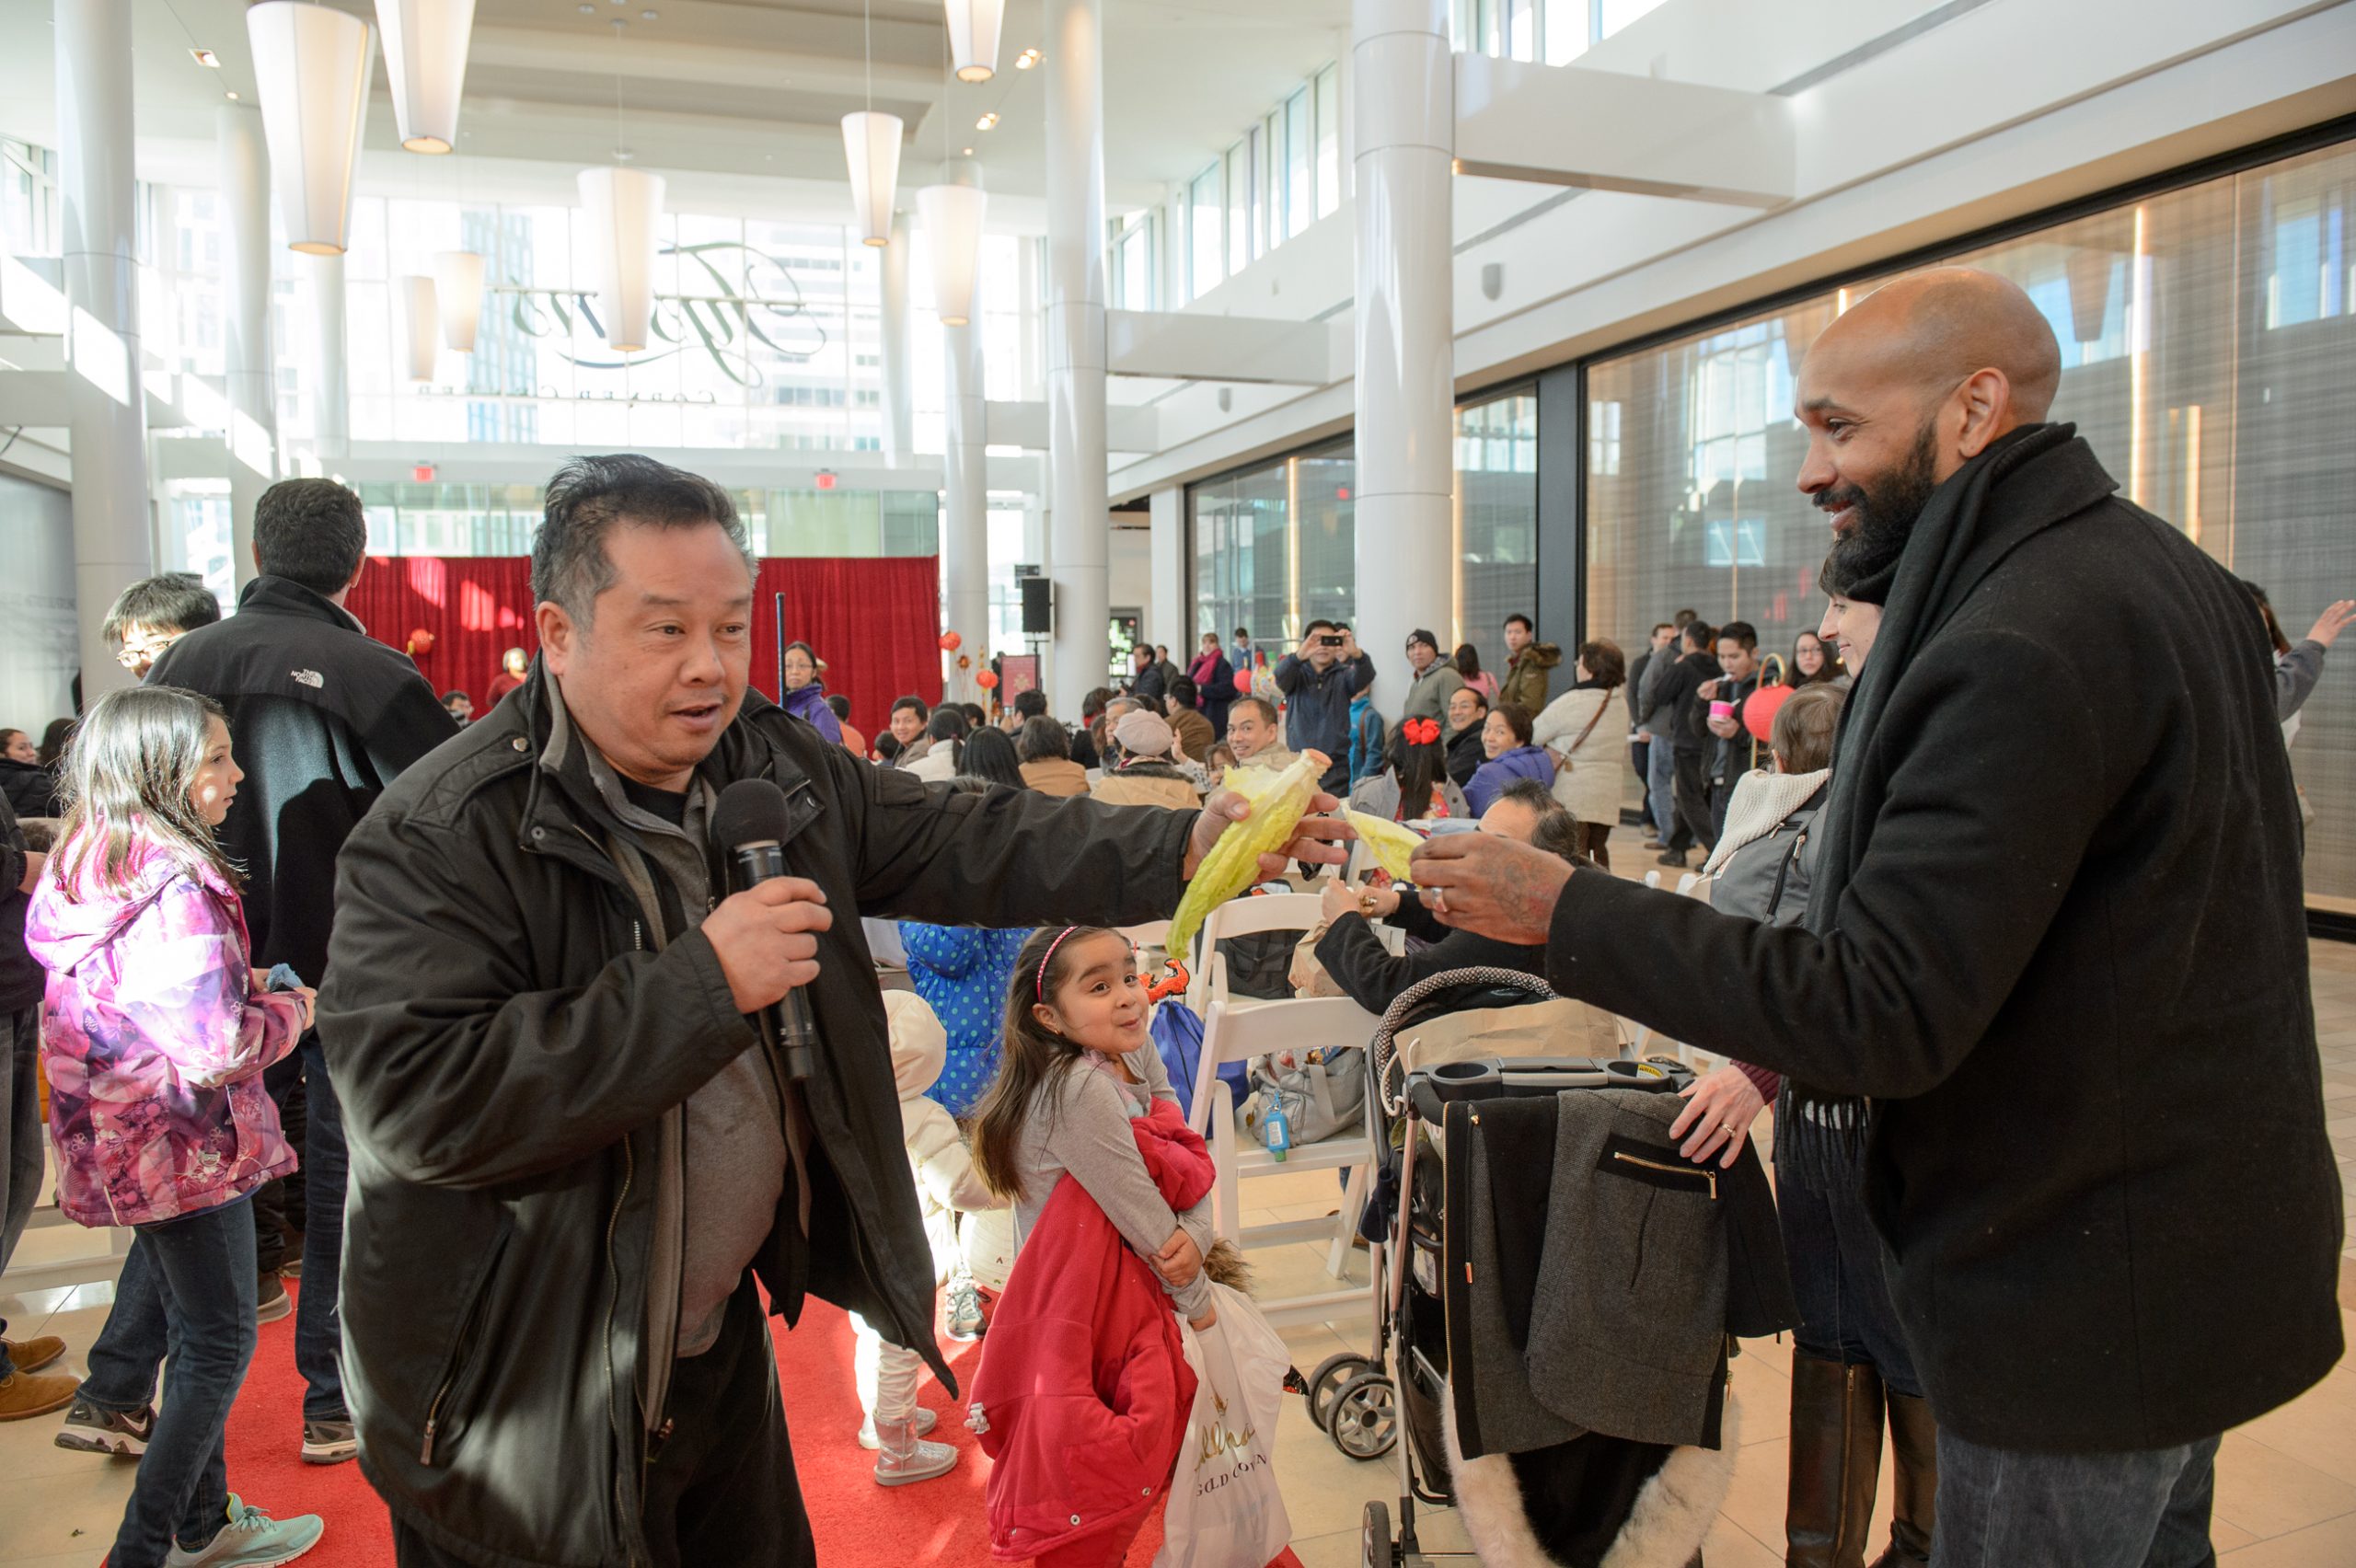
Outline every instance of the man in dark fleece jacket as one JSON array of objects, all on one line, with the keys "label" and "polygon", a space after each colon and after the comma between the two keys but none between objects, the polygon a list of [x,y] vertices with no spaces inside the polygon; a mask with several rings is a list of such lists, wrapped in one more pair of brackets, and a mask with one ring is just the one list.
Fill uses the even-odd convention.
[{"label": "man in dark fleece jacket", "polygon": [[1287,746],[1296,753],[1315,749],[1334,760],[1320,784],[1328,792],[1347,790],[1350,730],[1349,707],[1357,694],[1372,686],[1377,674],[1371,659],[1359,649],[1349,628],[1317,619],[1304,630],[1299,651],[1286,654],[1274,668],[1275,682],[1287,699]]},{"label": "man in dark fleece jacket", "polygon": [[[2340,1189],[2326,1134],[2304,917],[2298,809],[2275,709],[2270,650],[2247,592],[2179,531],[2126,502],[2072,426],[2043,423],[2062,371],[2052,329],[2015,283],[1978,271],[1944,269],[1900,279],[1849,311],[1818,340],[1796,378],[1797,414],[1812,437],[1800,485],[1832,519],[1839,581],[1886,593],[1873,654],[1843,712],[1807,923],[1770,928],[1474,835],[1431,841],[1416,854],[1415,881],[1442,920],[1507,941],[1546,940],[1555,988],[1685,1041],[1798,1077],[1855,1111],[1812,1122],[1807,1137],[1862,1135],[1865,1204],[1883,1242],[1892,1296],[1938,1426],[1937,1558],[2028,1568],[2205,1563],[2213,1461],[2223,1432],[2293,1399],[2339,1358]],[[2063,778],[2024,761],[2069,756]]]},{"label": "man in dark fleece jacket", "polygon": [[[253,963],[265,970],[284,963],[309,986],[323,983],[333,922],[336,861],[347,837],[388,785],[460,729],[410,659],[370,636],[343,605],[366,563],[366,522],[358,496],[334,480],[306,478],[272,484],[255,503],[254,558],[260,574],[241,591],[236,616],[181,636],[151,668],[148,683],[193,689],[220,702],[227,712],[235,755],[246,776],[220,833],[225,847],[248,871],[244,898]],[[318,1464],[349,1459],[357,1452],[340,1375],[339,1280],[347,1154],[341,1116],[316,1030],[268,1080],[283,1107],[300,1078],[304,1099],[302,1284],[296,1325],[296,1362],[306,1379],[303,1458]],[[84,1392],[102,1405],[120,1393],[98,1387]]]}]

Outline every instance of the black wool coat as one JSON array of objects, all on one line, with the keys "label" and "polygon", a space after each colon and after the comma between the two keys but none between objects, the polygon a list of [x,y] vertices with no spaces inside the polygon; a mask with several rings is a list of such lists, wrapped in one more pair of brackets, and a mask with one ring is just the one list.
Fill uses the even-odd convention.
[{"label": "black wool coat", "polygon": [[2298,809],[2273,703],[2272,660],[2256,605],[2234,577],[2167,524],[2122,501],[2084,441],[2062,437],[1992,449],[1941,489],[1994,478],[1976,531],[1904,663],[1860,677],[1890,683],[1869,736],[1842,732],[1833,775],[1860,852],[1819,929],[1764,926],[1602,874],[1575,873],[1553,916],[1549,975],[1555,988],[1708,1049],[1874,1101],[1865,1196],[1885,1244],[1892,1293],[1936,1419],[1971,1442],[2022,1450],[2111,1451],[2171,1446],[2219,1433],[2288,1401],[2339,1358],[2340,1193],[2324,1123],[2303,905]]},{"label": "black wool coat", "polygon": [[220,701],[227,712],[235,758],[246,775],[219,834],[223,846],[246,869],[245,910],[256,966],[289,963],[309,986],[323,979],[333,920],[336,858],[343,843],[383,790],[406,769],[460,730],[407,655],[366,635],[353,617],[314,591],[283,578],[261,576],[246,584],[236,615],[179,638],[150,671],[145,684],[191,689]]}]

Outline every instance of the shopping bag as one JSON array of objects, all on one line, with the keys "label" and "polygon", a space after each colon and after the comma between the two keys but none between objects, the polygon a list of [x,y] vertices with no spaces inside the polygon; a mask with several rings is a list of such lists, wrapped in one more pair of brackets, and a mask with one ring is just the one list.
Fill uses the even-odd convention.
[{"label": "shopping bag", "polygon": [[1154,1560],[1154,1568],[1263,1568],[1285,1551],[1293,1534],[1273,1470],[1273,1453],[1289,1357],[1286,1346],[1247,1296],[1213,1283],[1217,1322],[1202,1332],[1182,1322],[1187,1357],[1198,1378],[1189,1431],[1168,1491],[1164,1542]]}]

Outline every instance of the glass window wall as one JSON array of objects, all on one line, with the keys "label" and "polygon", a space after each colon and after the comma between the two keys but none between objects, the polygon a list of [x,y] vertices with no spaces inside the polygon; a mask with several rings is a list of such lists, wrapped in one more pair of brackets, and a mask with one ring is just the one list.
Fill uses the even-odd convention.
[{"label": "glass window wall", "polygon": [[[2075,422],[2129,498],[2171,522],[2232,571],[2268,588],[2293,640],[2356,577],[2356,532],[2346,525],[2346,497],[2356,490],[2356,262],[2348,236],[2356,209],[2356,143],[2344,143],[1958,253],[1951,259],[2004,273],[2029,291],[2061,340],[2064,370],[2052,417]],[[1651,624],[1688,606],[1715,623],[1739,617],[1757,625],[1764,647],[1784,652],[1823,608],[1815,578],[1830,538],[1822,518],[1795,487],[1807,444],[1791,413],[1793,368],[1823,327],[1880,280],[1873,279],[1588,367],[1587,605],[1590,631],[1634,646]],[[2303,712],[2292,759],[2316,813],[2305,860],[2311,900],[2356,909],[2356,683],[2325,680]]]},{"label": "glass window wall", "polygon": [[1220,185],[1221,165],[1216,162],[1195,179],[1189,187],[1188,210],[1187,298],[1199,297],[1224,279],[1221,224],[1222,203]]},{"label": "glass window wall", "polygon": [[[1290,648],[1311,619],[1349,618],[1355,614],[1354,445],[1347,438],[1191,488],[1196,632],[1217,629],[1224,639],[1241,625],[1273,652]],[[1536,535],[1536,398],[1526,390],[1487,399],[1458,411],[1456,499],[1449,520],[1455,540],[1449,627],[1437,628],[1452,642],[1471,641],[1485,667],[1504,663],[1503,617],[1534,608]]]}]

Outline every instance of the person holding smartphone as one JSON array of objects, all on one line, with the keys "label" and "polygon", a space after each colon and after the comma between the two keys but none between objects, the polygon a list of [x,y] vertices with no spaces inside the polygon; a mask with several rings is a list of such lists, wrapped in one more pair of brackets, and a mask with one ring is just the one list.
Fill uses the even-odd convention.
[{"label": "person holding smartphone", "polygon": [[1348,778],[1349,706],[1355,697],[1373,685],[1377,673],[1371,659],[1358,648],[1350,627],[1319,618],[1306,627],[1299,650],[1282,658],[1275,668],[1275,682],[1287,699],[1287,743],[1293,752],[1315,749],[1334,761],[1320,782],[1328,792],[1345,791]]}]

